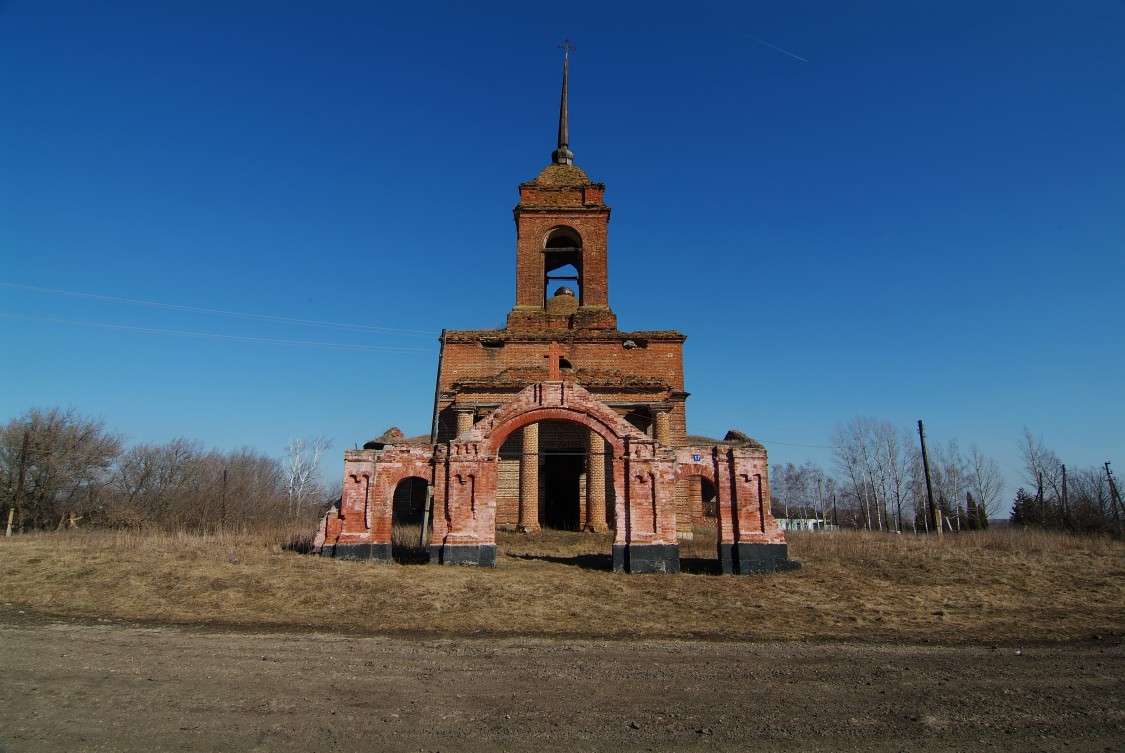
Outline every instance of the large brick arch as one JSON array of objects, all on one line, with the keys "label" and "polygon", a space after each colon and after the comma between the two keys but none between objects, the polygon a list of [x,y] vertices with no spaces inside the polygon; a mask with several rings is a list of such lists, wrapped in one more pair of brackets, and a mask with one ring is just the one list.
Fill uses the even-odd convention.
[{"label": "large brick arch", "polygon": [[393,520],[393,500],[398,484],[405,479],[415,477],[420,478],[432,486],[434,482],[434,471],[432,463],[432,449],[427,447],[392,446],[387,448],[375,463],[375,472],[370,493],[370,503],[367,507],[366,518],[367,527],[372,533],[375,541],[390,543]]},{"label": "large brick arch", "polygon": [[530,410],[508,419],[502,424],[494,428],[485,439],[488,455],[495,455],[504,442],[511,434],[530,424],[545,421],[562,421],[582,425],[599,434],[611,446],[618,450],[622,448],[622,438],[615,433],[613,429],[600,420],[583,411],[560,408],[540,408]]},{"label": "large brick arch", "polygon": [[717,487],[715,470],[713,464],[693,463],[678,463],[676,468],[675,479],[676,481],[693,476],[700,476],[705,478]]},{"label": "large brick arch", "polygon": [[614,449],[615,455],[623,452],[626,438],[648,442],[648,438],[580,385],[561,382],[541,382],[529,386],[487,418],[474,425],[465,439],[479,444],[490,455],[497,454],[504,441],[515,431],[529,424],[547,420],[558,420],[580,424],[598,433]]},{"label": "large brick arch", "polygon": [[430,463],[411,463],[405,467],[379,466],[379,474],[376,478],[377,484],[374,494],[385,496],[385,501],[388,505],[393,500],[393,496],[398,485],[403,481],[410,478],[418,478],[433,486],[435,481],[433,468]]}]

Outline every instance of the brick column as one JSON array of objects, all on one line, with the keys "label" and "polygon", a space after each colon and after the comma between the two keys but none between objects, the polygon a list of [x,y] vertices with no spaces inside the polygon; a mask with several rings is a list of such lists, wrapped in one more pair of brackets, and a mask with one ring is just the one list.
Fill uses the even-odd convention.
[{"label": "brick column", "polygon": [[600,434],[592,430],[589,433],[586,487],[587,496],[586,505],[586,518],[584,530],[589,531],[603,532],[608,530],[606,519],[605,476],[605,443]]},{"label": "brick column", "polygon": [[539,432],[538,425],[533,423],[524,427],[522,431],[522,454],[520,464],[520,494],[518,530],[526,532],[538,532],[540,528],[538,519],[539,509],[538,488],[539,484],[538,471]]},{"label": "brick column", "polygon": [[661,446],[670,446],[670,410],[666,408],[654,408],[655,415],[654,438]]},{"label": "brick column", "polygon": [[475,414],[475,410],[470,408],[458,408],[456,411],[456,418],[457,422],[456,435],[460,436],[471,428],[474,422]]},{"label": "brick column", "polygon": [[698,476],[691,476],[688,480],[688,495],[685,513],[688,520],[692,523],[703,523],[704,519],[702,485],[702,477]]}]

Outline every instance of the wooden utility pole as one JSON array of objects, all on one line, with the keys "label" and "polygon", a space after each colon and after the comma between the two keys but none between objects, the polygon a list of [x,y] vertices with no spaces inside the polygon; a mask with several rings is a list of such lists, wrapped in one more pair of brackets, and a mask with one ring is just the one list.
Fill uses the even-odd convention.
[{"label": "wooden utility pole", "polygon": [[12,532],[13,518],[13,511],[21,526],[22,524],[22,510],[21,505],[25,482],[26,470],[29,452],[30,430],[25,428],[21,452],[17,484],[13,501],[13,505],[9,513],[6,535],[10,536]]},{"label": "wooden utility pole", "polygon": [[936,530],[939,534],[941,533],[940,524],[933,498],[932,486],[925,440],[924,428],[922,420],[918,420],[918,428],[927,494],[928,511],[927,520],[931,530]]},{"label": "wooden utility pole", "polygon": [[223,534],[225,526],[227,497],[228,479],[228,469],[224,467],[222,482],[220,504],[219,535]]},{"label": "wooden utility pole", "polygon": [[1036,498],[1039,506],[1040,518],[1040,525],[1044,525],[1046,521],[1046,513],[1044,492],[1043,485],[1043,479],[1042,472],[1037,472],[1037,496]]},{"label": "wooden utility pole", "polygon": [[430,511],[433,510],[433,487],[430,483],[425,485],[425,504],[422,505],[422,536],[418,541],[418,545],[422,550],[422,552],[429,552],[430,548]]},{"label": "wooden utility pole", "polygon": [[1122,523],[1120,510],[1122,503],[1112,472],[1110,470],[1110,462],[1106,461],[1104,464],[1111,494],[1111,505],[1119,535],[1121,534],[1122,528]]},{"label": "wooden utility pole", "polygon": [[818,497],[820,505],[820,516],[822,521],[826,522],[826,518],[825,503],[823,489],[823,479],[818,477]]},{"label": "wooden utility pole", "polygon": [[1069,528],[1070,526],[1068,507],[1067,478],[1067,473],[1065,464],[1061,464],[1061,511],[1063,524]]}]

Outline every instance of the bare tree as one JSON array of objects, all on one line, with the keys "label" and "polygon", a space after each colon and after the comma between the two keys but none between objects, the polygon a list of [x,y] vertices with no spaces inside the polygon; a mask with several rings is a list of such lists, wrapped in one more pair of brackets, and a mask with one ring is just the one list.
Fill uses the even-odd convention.
[{"label": "bare tree", "polygon": [[66,410],[34,408],[0,428],[0,493],[7,505],[15,510],[19,529],[54,527],[84,515],[99,505],[102,493],[108,482],[110,466],[121,450],[121,436],[105,431],[105,420],[83,417],[73,409]]},{"label": "bare tree", "polygon": [[847,424],[836,426],[830,441],[834,461],[838,469],[843,473],[850,485],[850,489],[863,521],[863,528],[872,529],[872,513],[870,501],[871,494],[869,478],[869,459],[871,452],[867,428],[875,419],[863,417],[852,418]]},{"label": "bare tree", "polygon": [[135,445],[122,454],[114,469],[114,487],[118,495],[117,504],[110,515],[112,523],[119,525],[140,526],[146,523],[167,526],[175,519],[182,519],[186,510],[206,487],[208,482],[204,472],[208,456],[201,441],[178,438],[164,445],[145,444]]},{"label": "bare tree", "polygon": [[1041,503],[1061,500],[1061,462],[1055,453],[1044,445],[1042,438],[1035,438],[1029,429],[1025,426],[1023,440],[1020,447],[1024,468],[1024,481],[1037,491]]},{"label": "bare tree", "polygon": [[1075,530],[1087,532],[1110,531],[1114,526],[1111,492],[1103,466],[1091,466],[1087,468],[1080,468],[1068,475],[1068,501]]},{"label": "bare tree", "polygon": [[944,447],[934,442],[932,455],[931,474],[937,499],[936,503],[950,526],[955,527],[962,525],[964,509],[961,505],[961,500],[965,499],[967,476],[967,464],[961,453],[956,439],[950,439]]},{"label": "bare tree", "polygon": [[284,465],[286,493],[289,501],[289,517],[296,517],[306,505],[323,502],[324,491],[320,484],[321,478],[320,462],[325,451],[331,448],[332,442],[322,435],[311,439],[301,437],[291,438],[286,449],[286,457]]},{"label": "bare tree", "polygon": [[282,463],[251,448],[244,447],[228,453],[205,450],[201,442],[176,438],[165,445],[139,444],[123,454],[114,472],[114,496],[107,502],[104,523],[111,526],[152,527],[170,531],[199,533],[242,532],[287,522],[291,519]]},{"label": "bare tree", "polygon": [[893,530],[900,533],[903,529],[903,504],[907,489],[909,465],[907,456],[903,449],[905,444],[900,442],[900,434],[890,422],[883,421],[876,424],[874,434],[876,453],[877,477],[883,503],[884,518],[888,521],[888,529],[892,524],[886,509],[888,504],[893,507]]},{"label": "bare tree", "polygon": [[1000,498],[1004,485],[1004,480],[996,461],[983,453],[974,442],[969,449],[967,486],[974,499],[976,505],[980,511],[979,515],[986,521],[1001,511],[999,506]]},{"label": "bare tree", "polygon": [[214,526],[217,520],[223,530],[245,531],[288,522],[293,518],[288,509],[289,501],[285,465],[282,461],[262,454],[252,448],[245,447],[221,457],[223,467],[215,469],[210,495],[211,509],[208,525]]},{"label": "bare tree", "polygon": [[[846,424],[837,426],[831,438],[834,462],[850,484],[850,490],[858,506],[866,528],[873,530],[902,530],[902,506],[907,492],[909,463],[899,439],[899,433],[891,423],[867,417],[856,417]],[[893,521],[890,510],[894,510]]]},{"label": "bare tree", "polygon": [[770,491],[775,516],[789,518],[817,518],[823,515],[823,490],[827,485],[831,490],[831,485],[823,469],[811,462],[807,462],[799,467],[791,463],[774,465],[770,472]]}]

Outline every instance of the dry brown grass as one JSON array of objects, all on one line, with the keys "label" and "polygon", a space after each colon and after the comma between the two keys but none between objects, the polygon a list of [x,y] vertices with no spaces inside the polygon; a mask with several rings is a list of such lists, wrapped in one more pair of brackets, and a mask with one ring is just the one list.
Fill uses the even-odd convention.
[{"label": "dry brown grass", "polygon": [[[805,564],[799,572],[762,577],[723,577],[709,574],[621,575],[608,572],[611,536],[555,532],[534,536],[500,533],[497,569],[341,562],[304,555],[286,547],[288,534],[207,537],[103,532],[33,534],[0,540],[3,617],[19,609],[41,616],[276,628],[311,628],[358,632],[625,638],[915,640],[974,643],[1075,640],[1122,630],[1125,625],[1125,545],[1102,539],[1023,531],[991,531],[943,538],[855,533],[790,535],[790,553]],[[714,540],[702,534],[682,547],[685,565],[699,574],[713,568]]]}]

